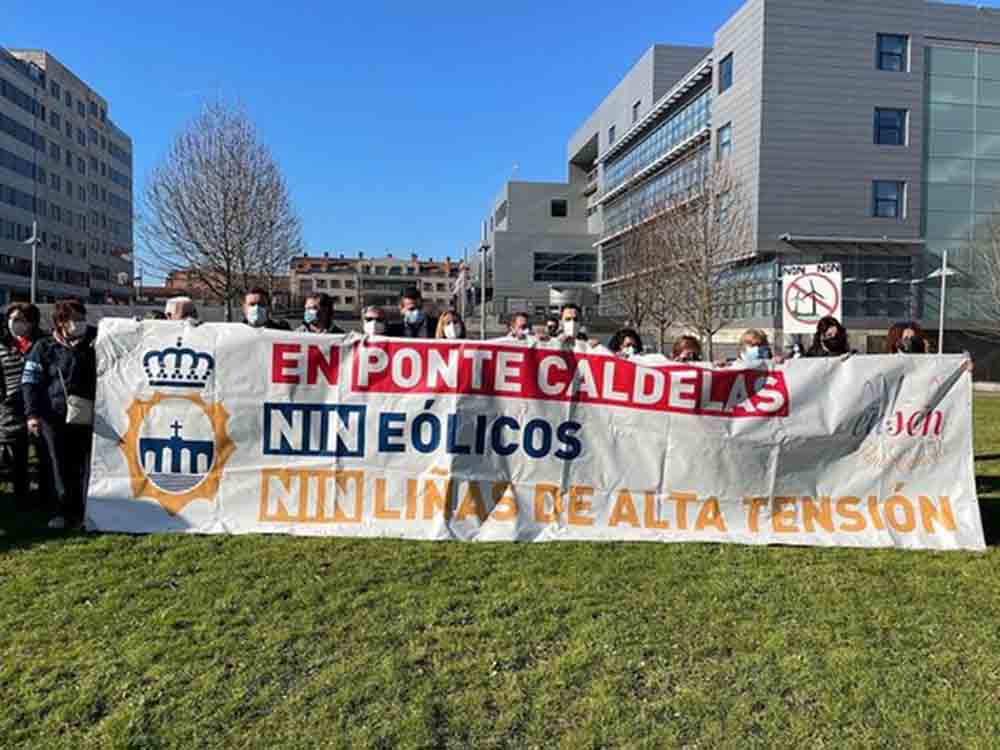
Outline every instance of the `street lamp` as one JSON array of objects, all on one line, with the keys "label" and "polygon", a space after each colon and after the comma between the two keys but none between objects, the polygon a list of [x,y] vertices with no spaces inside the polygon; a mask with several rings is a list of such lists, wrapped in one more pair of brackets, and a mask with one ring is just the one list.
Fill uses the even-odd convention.
[{"label": "street lamp", "polygon": [[32,222],[32,236],[27,240],[23,241],[23,244],[31,246],[32,253],[31,260],[30,302],[34,305],[37,301],[37,255],[38,247],[43,244],[38,234],[37,220]]}]

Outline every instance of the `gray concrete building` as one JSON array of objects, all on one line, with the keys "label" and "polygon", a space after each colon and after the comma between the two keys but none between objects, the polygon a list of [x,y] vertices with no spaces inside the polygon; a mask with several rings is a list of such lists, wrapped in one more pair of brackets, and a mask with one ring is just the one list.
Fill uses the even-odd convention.
[{"label": "gray concrete building", "polygon": [[[593,245],[595,239],[589,231],[586,201],[579,190],[569,183],[531,182],[507,182],[494,202],[494,208],[485,223],[487,254],[487,286],[491,312],[504,317],[516,312],[545,313],[549,308],[571,300],[584,305],[597,305],[593,286],[597,279],[597,251]],[[474,280],[479,281],[481,255],[476,255],[471,264]]]},{"label": "gray concrete building", "polygon": [[749,0],[715,32],[711,46],[700,48],[653,46],[579,128],[568,142],[568,201],[581,201],[599,258],[598,271],[602,310],[615,312],[615,274],[628,267],[622,237],[662,200],[685,189],[713,162],[726,158],[739,178],[752,214],[752,237],[740,272],[756,283],[740,304],[738,328],[751,324],[771,329],[780,326],[779,272],[782,262],[840,261],[845,274],[844,313],[848,326],[874,335],[895,320],[916,318],[935,328],[939,309],[937,282],[928,280],[946,248],[958,274],[951,281],[946,309],[950,328],[979,321],[975,238],[997,210],[1000,186],[1000,10],[913,0]]},{"label": "gray concrete building", "polygon": [[72,295],[94,303],[127,302],[131,296],[133,272],[133,167],[131,138],[110,119],[108,101],[44,50],[0,49],[0,304],[30,298],[31,248],[25,241],[31,237],[33,222],[38,226],[37,267],[38,301],[45,302]]}]

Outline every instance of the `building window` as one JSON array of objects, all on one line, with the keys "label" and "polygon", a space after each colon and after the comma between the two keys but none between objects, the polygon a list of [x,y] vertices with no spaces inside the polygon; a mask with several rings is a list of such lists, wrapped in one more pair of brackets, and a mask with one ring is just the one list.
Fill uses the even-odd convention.
[{"label": "building window", "polygon": [[632,122],[635,123],[638,121],[641,107],[641,100],[637,100],[632,107]]},{"label": "building window", "polygon": [[887,109],[875,108],[875,120],[874,143],[881,145],[906,145],[907,110],[898,109]]},{"label": "building window", "polygon": [[719,77],[718,90],[720,94],[728,90],[733,85],[733,54],[731,53],[724,58],[719,62]]},{"label": "building window", "polygon": [[908,37],[904,35],[877,34],[877,67],[881,70],[897,72],[904,72],[908,70]]},{"label": "building window", "polygon": [[73,102],[71,93],[69,91],[65,91],[64,98],[65,106],[72,109],[72,102]]},{"label": "building window", "polygon": [[495,224],[498,225],[506,220],[508,211],[508,201],[505,199],[500,203],[495,212]]},{"label": "building window", "polygon": [[616,127],[613,125],[608,128],[608,144],[609,146],[613,145],[616,139]]},{"label": "building window", "polygon": [[568,216],[568,201],[565,199],[552,199],[550,205],[550,212],[552,217],[557,218],[564,218]]},{"label": "building window", "polygon": [[54,110],[50,110],[50,125],[57,130],[61,130],[62,127],[60,115]]},{"label": "building window", "polygon": [[51,95],[57,99],[61,98],[61,89],[58,83],[52,80],[50,84],[51,86]]},{"label": "building window", "polygon": [[874,216],[880,218],[892,218],[901,219],[904,215],[904,205],[905,183],[897,181],[875,181],[873,190],[874,198]]},{"label": "building window", "polygon": [[596,281],[597,267],[596,253],[545,253],[539,252],[534,254],[534,272],[533,277],[535,282],[565,282],[592,283]]},{"label": "building window", "polygon": [[78,99],[77,102],[77,111],[80,117],[85,118],[86,116],[86,109],[85,105],[83,101]]},{"label": "building window", "polygon": [[723,160],[731,154],[732,150],[732,124],[728,123],[719,129],[717,135],[717,151],[719,160]]}]

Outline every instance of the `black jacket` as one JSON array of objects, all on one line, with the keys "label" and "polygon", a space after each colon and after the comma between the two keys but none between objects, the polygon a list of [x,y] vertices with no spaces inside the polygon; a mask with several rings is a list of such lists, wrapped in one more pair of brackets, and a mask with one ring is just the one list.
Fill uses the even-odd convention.
[{"label": "black jacket", "polygon": [[[258,326],[261,328],[267,329],[289,331],[290,329],[287,323],[280,321],[276,321],[269,318],[263,326]],[[247,326],[253,328],[245,318],[241,322]]]},{"label": "black jacket", "polygon": [[26,428],[21,386],[25,357],[17,347],[11,336],[5,336],[0,342],[0,442],[14,441],[23,434]]},{"label": "black jacket", "polygon": [[391,337],[410,338],[422,338],[431,339],[435,338],[438,321],[437,317],[429,316],[425,316],[423,322],[417,325],[410,325],[403,321],[399,321],[389,324],[387,327],[386,335]]},{"label": "black jacket", "polygon": [[94,327],[88,326],[84,339],[75,347],[67,347],[51,335],[36,342],[25,361],[21,387],[26,418],[36,416],[54,423],[66,421],[66,394],[74,395],[93,400],[96,396],[97,371],[94,344],[98,330]]},{"label": "black jacket", "polygon": [[[332,334],[344,334],[345,331],[331,321],[326,329],[319,333]],[[315,333],[304,321],[302,324],[295,329],[296,332]]]}]

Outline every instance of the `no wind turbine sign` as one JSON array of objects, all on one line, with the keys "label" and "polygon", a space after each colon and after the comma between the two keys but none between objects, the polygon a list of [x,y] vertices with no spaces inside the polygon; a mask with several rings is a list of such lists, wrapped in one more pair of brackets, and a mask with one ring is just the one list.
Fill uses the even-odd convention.
[{"label": "no wind turbine sign", "polygon": [[783,286],[783,333],[788,334],[811,334],[815,332],[817,323],[822,317],[831,316],[842,320],[842,276],[840,263],[824,263],[820,264],[788,266],[782,268]]}]

